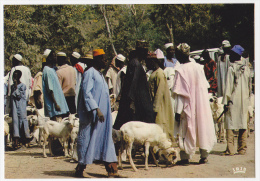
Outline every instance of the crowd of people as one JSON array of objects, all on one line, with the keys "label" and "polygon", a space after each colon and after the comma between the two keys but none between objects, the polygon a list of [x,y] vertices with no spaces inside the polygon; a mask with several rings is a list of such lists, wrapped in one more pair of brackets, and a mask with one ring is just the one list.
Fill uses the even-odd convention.
[{"label": "crowd of people", "polygon": [[[189,165],[189,158],[195,154],[196,147],[199,147],[201,156],[199,163],[203,164],[208,162],[207,157],[217,141],[208,94],[223,98],[225,118],[224,124],[227,134],[227,146],[222,155],[246,154],[246,149],[248,105],[250,96],[252,92],[248,53],[239,45],[232,46],[228,40],[223,41],[218,53],[219,57],[216,63],[210,56],[209,52],[206,48],[200,55],[190,57],[190,46],[186,43],[181,43],[175,47],[172,42],[164,45],[166,57],[161,49],[152,52],[148,50],[148,42],[139,39],[136,43],[136,48],[129,53],[128,59],[121,54],[116,55],[112,61],[106,60],[104,49],[95,49],[89,52],[83,58],[78,52],[74,52],[68,57],[66,53],[47,49],[43,52],[42,69],[32,79],[30,69],[23,65],[23,57],[19,54],[15,54],[12,59],[12,68],[5,78],[5,113],[10,115],[13,120],[13,148],[18,149],[19,142],[24,145],[32,140],[29,131],[26,115],[26,105],[31,104],[43,111],[45,116],[52,120],[59,121],[70,114],[77,113],[80,123],[77,141],[78,159],[75,176],[82,177],[87,164],[91,164],[96,160],[103,161],[109,177],[118,177],[116,149],[112,138],[112,129],[119,130],[124,123],[135,120],[150,123],[155,123],[161,126],[168,137],[173,143],[177,141],[180,148],[180,160],[176,165]],[[239,130],[237,150],[234,146],[234,130]],[[118,112],[114,125],[112,124],[111,110]],[[115,105],[111,106],[110,96],[112,95],[116,98]]]}]

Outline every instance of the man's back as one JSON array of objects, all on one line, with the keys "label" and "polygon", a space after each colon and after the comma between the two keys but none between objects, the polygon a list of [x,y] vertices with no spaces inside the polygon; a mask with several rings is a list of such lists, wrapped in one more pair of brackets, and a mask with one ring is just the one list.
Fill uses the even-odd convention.
[{"label": "man's back", "polygon": [[62,65],[57,71],[57,73],[59,80],[61,86],[65,97],[68,96],[75,96],[75,91],[76,79],[76,75],[75,71],[73,67],[66,64],[64,65]]}]

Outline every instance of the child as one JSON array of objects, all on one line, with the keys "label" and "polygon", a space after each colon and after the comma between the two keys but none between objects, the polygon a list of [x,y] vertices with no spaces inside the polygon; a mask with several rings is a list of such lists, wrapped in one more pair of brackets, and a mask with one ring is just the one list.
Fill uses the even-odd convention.
[{"label": "child", "polygon": [[12,117],[13,121],[13,139],[14,141],[13,148],[16,149],[18,148],[18,142],[19,138],[20,138],[23,145],[30,142],[32,138],[30,138],[28,122],[27,117],[26,104],[27,106],[26,97],[26,85],[20,82],[20,79],[23,73],[19,70],[15,70],[12,77],[13,81],[13,85],[11,87],[11,113],[10,117]]}]

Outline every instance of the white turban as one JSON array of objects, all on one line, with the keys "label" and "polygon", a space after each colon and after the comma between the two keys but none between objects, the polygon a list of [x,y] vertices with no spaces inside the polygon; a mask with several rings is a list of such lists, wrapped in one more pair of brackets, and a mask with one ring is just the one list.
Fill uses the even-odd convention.
[{"label": "white turban", "polygon": [[228,40],[224,40],[223,42],[222,40],[222,46],[225,47],[231,47],[231,45],[229,41]]},{"label": "white turban", "polygon": [[198,55],[196,55],[192,58],[196,59],[200,59],[200,56]]},{"label": "white turban", "polygon": [[117,59],[123,62],[124,62],[126,58],[121,54],[118,54],[116,58]]},{"label": "white turban", "polygon": [[18,61],[22,61],[22,56],[19,54],[15,54],[14,56]]},{"label": "white turban", "polygon": [[172,46],[173,46],[173,43],[167,43],[164,45],[165,49],[167,49]]},{"label": "white turban", "polygon": [[82,56],[77,52],[73,52],[72,55],[74,57],[77,59],[78,59]]},{"label": "white turban", "polygon": [[46,59],[49,55],[51,51],[50,49],[46,49],[44,52],[43,57]]},{"label": "white turban", "polygon": [[164,59],[164,55],[163,52],[159,49],[158,49],[154,52],[157,56],[157,59]]},{"label": "white turban", "polygon": [[65,56],[66,58],[66,53],[62,52],[58,52],[57,55],[58,56]]},{"label": "white turban", "polygon": [[190,50],[190,46],[186,43],[180,43],[177,47],[177,49],[181,52],[186,55],[189,55]]}]

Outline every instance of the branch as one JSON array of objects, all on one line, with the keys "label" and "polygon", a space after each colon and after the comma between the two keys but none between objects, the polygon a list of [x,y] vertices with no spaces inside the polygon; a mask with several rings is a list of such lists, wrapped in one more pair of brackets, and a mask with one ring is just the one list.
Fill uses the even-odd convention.
[{"label": "branch", "polygon": [[111,33],[108,21],[106,15],[105,5],[102,6],[102,4],[100,8],[101,10],[101,11],[103,14],[105,21],[108,33],[109,37],[109,39],[111,43],[112,48],[116,56],[117,54],[117,53],[114,46],[112,39]]}]

